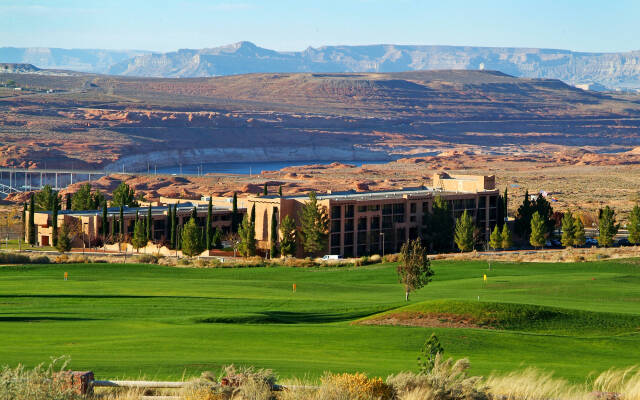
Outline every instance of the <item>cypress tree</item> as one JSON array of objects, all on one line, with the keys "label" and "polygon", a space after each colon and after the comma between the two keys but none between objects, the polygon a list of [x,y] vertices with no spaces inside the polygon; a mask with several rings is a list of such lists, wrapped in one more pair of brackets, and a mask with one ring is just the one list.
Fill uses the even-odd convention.
[{"label": "cypress tree", "polygon": [[26,234],[27,230],[27,205],[26,201],[23,205],[22,216],[22,234],[23,238]]},{"label": "cypress tree", "polygon": [[303,206],[299,214],[299,218],[301,225],[301,231],[302,243],[305,253],[312,255],[321,251],[325,251],[327,247],[329,223],[329,218],[325,208],[317,203],[317,197],[315,192],[310,192],[308,201]]},{"label": "cypress tree", "polygon": [[503,226],[501,237],[502,237],[502,246],[500,246],[504,249],[509,249],[509,248],[513,247],[513,243],[511,231],[509,229],[506,223]]},{"label": "cypress tree", "polygon": [[212,242],[213,247],[220,249],[222,248],[222,238],[223,234],[221,228],[218,226],[215,231],[213,235]]},{"label": "cypress tree", "polygon": [[193,219],[197,226],[197,210],[196,206],[194,206],[191,213],[191,219]]},{"label": "cypress tree", "polygon": [[71,195],[72,194],[68,193],[66,195],[66,210],[71,210],[72,208],[72,200]]},{"label": "cypress tree", "polygon": [[205,249],[207,250],[211,250],[213,246],[212,245],[213,232],[212,223],[212,210],[213,208],[212,203],[212,199],[210,196],[209,200],[207,214],[206,226],[205,233],[206,237],[205,238]]},{"label": "cypress tree", "polygon": [[181,241],[183,245],[181,245],[183,253],[187,256],[191,257],[200,254],[203,250],[203,246],[201,240],[201,230],[198,226],[195,219],[191,218],[184,227],[183,233]]},{"label": "cypress tree", "polygon": [[146,232],[145,236],[147,241],[153,241],[152,228],[153,221],[152,216],[152,209],[151,204],[149,204],[148,209],[145,226],[146,228]]},{"label": "cypress tree", "polygon": [[117,230],[115,216],[114,214],[111,218],[111,236],[113,240],[115,238],[116,228]]},{"label": "cypress tree", "polygon": [[575,237],[575,220],[571,212],[566,212],[562,219],[562,228],[561,241],[562,245],[566,247],[570,247],[574,245]]},{"label": "cypress tree", "polygon": [[30,198],[29,205],[29,220],[28,229],[29,227],[28,234],[28,241],[31,245],[35,245],[36,243],[36,229],[34,220],[35,204],[35,200],[33,194]]},{"label": "cypress tree", "polygon": [[108,235],[108,211],[107,206],[105,201],[102,205],[102,235],[105,239]]},{"label": "cypress tree", "polygon": [[503,220],[506,221],[507,221],[508,215],[508,189],[509,188],[505,187],[503,198]]},{"label": "cypress tree", "polygon": [[280,231],[282,235],[282,238],[280,242],[280,251],[283,256],[292,255],[296,254],[296,228],[295,221],[287,214],[283,219],[280,227]]},{"label": "cypress tree", "polygon": [[530,199],[529,193],[527,189],[524,196],[523,202],[519,208],[518,207],[515,223],[515,230],[518,235],[523,239],[529,236],[531,231],[531,219],[533,212],[533,205]]},{"label": "cypress tree", "polygon": [[234,192],[233,196],[232,209],[231,223],[232,233],[236,233],[238,229],[238,213],[237,198],[237,194]]},{"label": "cypress tree", "polygon": [[136,219],[135,223],[133,236],[131,241],[134,248],[137,250],[142,247],[143,247],[147,244],[144,220],[140,220]]},{"label": "cypress tree", "polygon": [[123,207],[124,206],[120,206],[119,213],[119,230],[120,240],[122,241],[124,240],[125,230]]},{"label": "cypress tree", "polygon": [[270,258],[274,259],[277,255],[277,248],[278,234],[277,223],[278,225],[277,216],[277,211],[279,210],[275,206],[272,212],[271,224],[270,229],[271,227],[271,239],[270,254]]},{"label": "cypress tree", "polygon": [[256,246],[255,233],[255,225],[252,223],[250,218],[245,214],[241,225],[239,229],[240,242],[238,248],[239,251],[242,256],[246,257],[255,255]]},{"label": "cypress tree", "polygon": [[630,214],[628,226],[629,237],[628,238],[629,242],[636,245],[640,243],[640,207],[637,203],[633,208]]},{"label": "cypress tree", "polygon": [[438,195],[433,200],[432,210],[427,219],[428,230],[425,230],[424,234],[432,245],[435,251],[445,251],[451,249],[453,241],[454,225],[454,221],[452,217],[448,202]]},{"label": "cypress tree", "polygon": [[495,250],[495,249],[502,248],[502,243],[503,241],[501,232],[499,227],[498,224],[496,224],[490,236],[489,246]]},{"label": "cypress tree", "polygon": [[282,185],[280,185],[278,191],[279,197],[282,197],[283,196]]},{"label": "cypress tree", "polygon": [[175,208],[170,205],[169,204],[168,211],[170,223],[170,233],[169,237],[170,247],[175,250],[176,244],[175,240],[176,238],[176,217],[175,219],[176,213]]},{"label": "cypress tree", "polygon": [[264,196],[268,195],[268,190],[267,183],[265,183],[264,186],[263,191],[263,195],[266,195]]},{"label": "cypress tree", "polygon": [[251,214],[251,226],[253,237],[255,238],[256,231],[255,230],[255,203],[252,207]]},{"label": "cypress tree", "polygon": [[52,244],[55,248],[57,246],[58,238],[58,219],[59,199],[58,195],[55,191],[52,204]]}]

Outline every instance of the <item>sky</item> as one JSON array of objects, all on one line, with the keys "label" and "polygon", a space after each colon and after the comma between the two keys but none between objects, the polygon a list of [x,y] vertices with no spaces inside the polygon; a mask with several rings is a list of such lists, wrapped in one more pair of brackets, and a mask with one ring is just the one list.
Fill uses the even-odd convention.
[{"label": "sky", "polygon": [[236,0],[100,0],[0,0],[0,46],[126,49],[169,51],[185,48],[214,47],[246,40],[266,48],[283,51],[295,51],[327,45],[401,44],[491,46],[508,47],[535,47],[600,52],[640,50],[640,0],[439,0]]}]

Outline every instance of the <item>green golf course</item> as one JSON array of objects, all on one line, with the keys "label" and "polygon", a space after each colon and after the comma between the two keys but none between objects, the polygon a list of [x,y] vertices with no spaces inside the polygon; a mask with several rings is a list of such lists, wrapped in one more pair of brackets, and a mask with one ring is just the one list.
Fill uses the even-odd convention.
[{"label": "green golf course", "polygon": [[[0,266],[0,364],[33,366],[58,356],[69,356],[71,369],[94,371],[97,378],[121,378],[178,379],[233,363],[273,369],[280,377],[316,378],[326,371],[343,372],[360,371],[383,377],[402,370],[415,370],[418,353],[426,338],[435,331],[449,357],[469,357],[474,375],[509,371],[534,366],[574,381],[583,381],[590,373],[637,364],[640,353],[640,260],[614,260],[583,263],[493,263],[490,271],[486,262],[433,261],[434,281],[412,295],[407,305],[393,263],[347,268],[178,268],[154,265],[86,264],[14,266]],[[474,322],[474,328],[373,325],[356,323],[391,315],[413,314],[458,316]],[[70,280],[62,279],[66,271]]]}]

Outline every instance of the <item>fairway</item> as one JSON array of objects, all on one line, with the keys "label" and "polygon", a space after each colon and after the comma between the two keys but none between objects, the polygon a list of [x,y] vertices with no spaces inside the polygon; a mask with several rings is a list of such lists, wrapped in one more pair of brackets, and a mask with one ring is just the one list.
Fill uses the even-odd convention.
[{"label": "fairway", "polygon": [[[282,377],[318,377],[326,371],[341,372],[361,371],[378,376],[416,368],[416,357],[427,336],[436,331],[448,356],[470,358],[473,374],[485,374],[536,366],[576,381],[594,372],[637,364],[640,353],[640,262],[633,260],[567,264],[557,263],[493,264],[489,272],[486,262],[435,261],[433,283],[412,295],[408,310],[460,313],[486,319],[497,326],[486,329],[362,325],[352,322],[406,306],[403,289],[397,282],[394,264],[347,268],[292,268],[200,269],[145,265],[94,264],[0,267],[0,359],[3,364],[33,366],[54,356],[69,355],[73,370],[93,370],[98,378],[130,378],[177,379],[232,363],[271,368]],[[63,281],[64,272],[69,272],[69,281]]]}]

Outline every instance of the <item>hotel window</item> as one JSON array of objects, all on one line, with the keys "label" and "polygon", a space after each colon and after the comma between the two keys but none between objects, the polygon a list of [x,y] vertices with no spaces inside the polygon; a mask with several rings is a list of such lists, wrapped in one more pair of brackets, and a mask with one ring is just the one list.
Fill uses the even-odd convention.
[{"label": "hotel window", "polygon": [[393,211],[392,204],[384,204],[382,210],[382,214],[385,215],[389,215],[393,213]]},{"label": "hotel window", "polygon": [[331,232],[340,232],[341,230],[341,220],[339,219],[335,220],[332,220],[331,223]]},{"label": "hotel window", "polygon": [[363,205],[359,205],[358,207],[358,211],[359,213],[363,213],[367,211],[367,206]]},{"label": "hotel window", "polygon": [[478,208],[482,209],[486,208],[486,198],[485,196],[481,196],[480,198],[479,196],[479,203]]},{"label": "hotel window", "polygon": [[380,229],[380,218],[379,216],[375,216],[371,218],[370,229]]},{"label": "hotel window", "polygon": [[366,217],[362,217],[358,219],[358,230],[361,231],[366,231],[367,229],[367,219]]},{"label": "hotel window", "polygon": [[397,203],[393,204],[393,213],[396,214],[404,214],[405,212],[405,204],[403,203]]},{"label": "hotel window", "polygon": [[354,214],[354,205],[347,205],[345,208],[345,218],[353,218]]},{"label": "hotel window", "polygon": [[417,208],[416,203],[410,203],[410,212],[411,214],[415,214],[417,212]]},{"label": "hotel window", "polygon": [[380,209],[380,205],[378,204],[374,205],[369,205],[368,207],[368,211],[379,211]]},{"label": "hotel window", "polygon": [[340,219],[341,217],[341,206],[332,206],[331,210],[331,218],[334,219]]},{"label": "hotel window", "polygon": [[490,203],[489,206],[492,207],[496,207],[497,200],[497,196],[490,196],[489,199]]},{"label": "hotel window", "polygon": [[345,222],[344,227],[344,231],[346,232],[350,232],[354,230],[354,223],[353,219],[346,219]]},{"label": "hotel window", "polygon": [[331,235],[331,246],[334,247],[339,247],[340,245],[340,233],[334,233],[332,234]]}]

